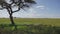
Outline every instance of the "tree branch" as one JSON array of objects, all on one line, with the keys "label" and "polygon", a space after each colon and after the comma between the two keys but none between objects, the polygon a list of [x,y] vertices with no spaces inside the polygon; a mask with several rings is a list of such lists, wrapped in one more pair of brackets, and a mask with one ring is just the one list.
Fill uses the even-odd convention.
[{"label": "tree branch", "polygon": [[6,8],[7,7],[4,7],[0,8],[0,10],[2,10]]},{"label": "tree branch", "polygon": [[7,8],[6,8],[10,16],[10,14],[11,14],[9,9]]},{"label": "tree branch", "polygon": [[21,9],[19,7],[18,10],[11,12],[13,13],[17,12]]},{"label": "tree branch", "polygon": [[19,5],[18,10],[11,12],[13,13],[18,12],[20,10],[20,6]]}]

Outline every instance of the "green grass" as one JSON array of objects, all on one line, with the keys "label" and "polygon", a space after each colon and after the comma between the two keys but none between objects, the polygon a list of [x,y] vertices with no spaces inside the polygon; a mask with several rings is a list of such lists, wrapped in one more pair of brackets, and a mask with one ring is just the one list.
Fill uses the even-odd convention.
[{"label": "green grass", "polygon": [[[18,24],[43,24],[56,26],[60,26],[60,18],[14,18],[15,23]],[[0,24],[10,24],[10,20],[7,18],[0,18]]]},{"label": "green grass", "polygon": [[5,25],[1,24],[0,27],[0,34],[60,34],[60,27],[53,26],[49,25],[51,26],[45,25],[41,25],[43,24],[37,25],[32,25],[34,24],[30,25],[26,25],[28,24],[24,25],[17,25],[17,31],[13,26],[12,27],[10,23],[9,25],[7,24],[3,24]]}]

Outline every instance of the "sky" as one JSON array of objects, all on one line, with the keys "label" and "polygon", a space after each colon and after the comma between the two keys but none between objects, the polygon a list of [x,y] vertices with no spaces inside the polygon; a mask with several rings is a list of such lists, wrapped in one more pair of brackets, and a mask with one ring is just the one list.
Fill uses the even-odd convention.
[{"label": "sky", "polygon": [[[34,5],[29,8],[28,8],[25,10],[21,9],[20,11],[13,14],[13,18],[14,17],[27,18],[60,18],[60,0],[35,0],[37,4]],[[8,14],[6,9],[2,10],[0,10],[0,18],[8,18],[9,16],[9,14]],[[15,7],[14,10],[16,9]]]}]

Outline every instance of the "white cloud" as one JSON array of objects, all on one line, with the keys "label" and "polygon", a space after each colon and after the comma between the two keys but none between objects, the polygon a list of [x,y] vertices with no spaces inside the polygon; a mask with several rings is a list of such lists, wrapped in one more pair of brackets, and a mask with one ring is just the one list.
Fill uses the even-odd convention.
[{"label": "white cloud", "polygon": [[6,10],[1,10],[0,13],[0,18],[3,18],[1,17],[5,18],[9,17],[9,15]]},{"label": "white cloud", "polygon": [[40,6],[35,7],[37,8],[46,7],[42,5]]},{"label": "white cloud", "polygon": [[[59,18],[60,16],[55,14],[45,13],[43,11],[40,12],[34,8],[32,7],[30,9],[27,9],[27,11],[20,10],[20,11],[13,14],[14,17],[21,17],[21,18]],[[0,17],[5,17],[6,18],[6,17],[9,17],[8,13],[6,12],[6,10],[0,11]],[[37,6],[37,7],[40,7],[40,8],[44,6]],[[44,9],[42,8],[42,9]],[[3,12],[5,12],[3,13]],[[37,9],[38,9],[38,8]],[[39,12],[39,13],[38,12]]]},{"label": "white cloud", "polygon": [[32,18],[36,16],[36,11],[32,8],[31,8],[27,11],[29,12],[24,12],[24,10],[20,16],[21,17],[22,17],[25,18],[23,17]]},{"label": "white cloud", "polygon": [[44,5],[40,5],[35,8],[39,9],[45,9],[45,6]]}]

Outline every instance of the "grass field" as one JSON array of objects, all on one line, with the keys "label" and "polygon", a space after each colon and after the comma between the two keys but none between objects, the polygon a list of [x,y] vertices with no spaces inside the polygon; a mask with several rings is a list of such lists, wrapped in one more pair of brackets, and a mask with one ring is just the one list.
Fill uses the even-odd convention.
[{"label": "grass field", "polygon": [[[0,18],[0,34],[60,34],[60,18],[14,18],[15,24],[16,22],[16,29],[14,25],[13,27],[12,23],[11,25],[10,22],[9,18]],[[28,24],[29,24],[29,25],[28,26]]]},{"label": "grass field", "polygon": [[[60,18],[14,18],[15,23],[18,24],[43,24],[56,26],[60,26]],[[0,18],[0,24],[10,24],[10,20],[7,18]]]}]

